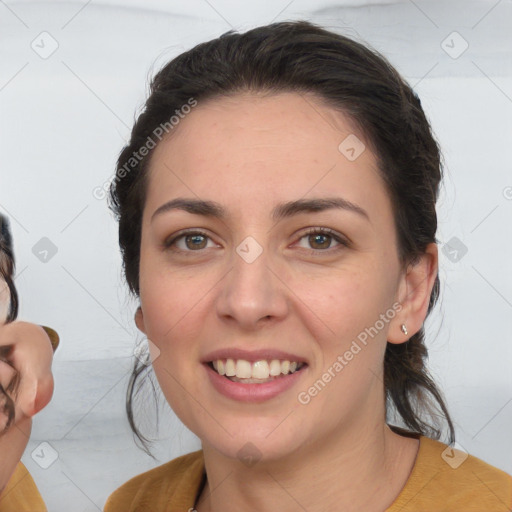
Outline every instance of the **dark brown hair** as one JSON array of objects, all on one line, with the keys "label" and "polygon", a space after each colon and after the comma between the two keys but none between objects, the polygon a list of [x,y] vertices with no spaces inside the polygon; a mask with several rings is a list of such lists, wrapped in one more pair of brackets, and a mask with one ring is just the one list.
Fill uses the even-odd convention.
[{"label": "dark brown hair", "polygon": [[[0,213],[0,280],[3,280],[7,285],[9,293],[9,309],[5,322],[10,322],[16,319],[18,311],[18,297],[14,282],[14,277],[15,265],[12,241],[9,225],[6,218]],[[8,386],[4,389],[0,383],[0,415],[6,414],[7,418],[6,424],[0,434],[4,433],[11,425],[15,418],[15,404],[13,398],[15,399],[18,391],[20,380],[20,374],[16,371]],[[0,346],[0,359],[4,360],[7,358],[11,348],[10,346]],[[0,323],[4,321],[4,319],[0,319]]]},{"label": "dark brown hair", "polygon": [[[110,191],[111,206],[119,221],[119,240],[127,283],[136,296],[139,292],[139,265],[142,213],[145,199],[147,170],[151,152],[143,158],[134,159],[140,149],[154,139],[155,129],[163,125],[192,98],[200,104],[208,99],[250,91],[274,93],[285,92],[312,93],[331,107],[348,115],[361,131],[376,157],[393,206],[400,260],[404,268],[418,260],[429,244],[436,241],[437,219],[435,207],[442,173],[440,151],[417,95],[382,55],[365,45],[306,21],[273,23],[241,34],[230,31],[215,39],[198,45],[167,63],[154,77],[146,103],[133,128],[130,140],[119,155],[117,172]],[[455,439],[453,425],[443,399],[426,368],[427,350],[424,343],[424,330],[422,329],[403,344],[387,344],[384,363],[384,382],[388,412],[397,412],[407,428],[439,440],[442,431],[436,417],[443,417],[448,427],[450,443]],[[136,361],[127,394],[127,412],[132,429],[143,444],[145,440],[135,425],[132,404],[133,396],[141,390],[136,381],[150,370],[150,366]],[[430,299],[428,314],[436,303],[439,292],[439,279],[437,275]],[[424,419],[426,412],[432,421]]]}]

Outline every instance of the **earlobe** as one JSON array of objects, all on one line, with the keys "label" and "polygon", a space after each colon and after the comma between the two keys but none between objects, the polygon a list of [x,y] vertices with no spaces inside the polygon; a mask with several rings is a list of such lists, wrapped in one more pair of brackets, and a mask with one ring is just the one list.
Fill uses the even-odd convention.
[{"label": "earlobe", "polygon": [[144,319],[142,310],[140,306],[139,306],[136,311],[135,316],[135,322],[138,329],[145,334],[146,334]]},{"label": "earlobe", "polygon": [[388,342],[397,344],[406,342],[421,329],[427,315],[431,295],[438,273],[438,252],[436,243],[430,243],[417,261],[409,266],[402,276],[398,292],[398,297],[402,308],[390,324],[388,335]]}]

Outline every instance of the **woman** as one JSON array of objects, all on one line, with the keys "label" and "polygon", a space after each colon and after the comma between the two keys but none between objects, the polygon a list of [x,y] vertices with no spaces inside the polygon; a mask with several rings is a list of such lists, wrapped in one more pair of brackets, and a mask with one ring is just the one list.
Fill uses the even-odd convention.
[{"label": "woman", "polygon": [[[244,510],[499,510],[512,507],[510,477],[471,457],[455,470],[451,458],[460,461],[466,454],[450,451],[442,455],[447,446],[435,440],[441,432],[424,413],[436,406],[446,422],[450,443],[454,429],[442,398],[426,371],[423,323],[438,295],[435,205],[441,176],[439,151],[417,96],[382,57],[355,42],[305,22],[275,24],[240,34],[229,33],[178,56],[156,75],[146,107],[133,128],[131,139],[121,154],[111,191],[129,288],[141,299],[135,322],[151,341],[152,365],[166,399],[183,423],[202,440],[202,449],[136,478],[111,495],[105,510]],[[386,424],[386,410],[396,409],[408,432]],[[140,160],[136,157],[152,142],[157,144]],[[143,366],[136,366],[132,380],[132,390]]]},{"label": "woman", "polygon": [[[109,497],[104,511],[208,511],[233,510],[456,511],[509,510],[512,506],[512,480],[505,473],[438,441],[445,429],[451,445],[454,439],[453,426],[441,395],[426,371],[423,323],[436,301],[439,289],[435,207],[441,175],[439,151],[417,96],[383,57],[357,43],[304,21],[263,26],[243,34],[228,33],[176,57],[155,76],[145,109],[135,123],[129,143],[122,151],[111,190],[112,206],[119,219],[119,235],[127,283],[141,301],[134,320],[150,341],[150,360],[165,398],[183,423],[201,439],[202,449],[133,478]],[[130,382],[128,410],[131,425],[143,443],[132,412],[132,396],[150,367],[137,362]],[[404,428],[388,425],[394,412]],[[433,420],[442,415],[444,426]]]},{"label": "woman", "polygon": [[48,404],[53,393],[53,378],[51,372],[52,355],[59,342],[58,334],[52,329],[38,326],[25,322],[15,322],[18,311],[18,296],[14,283],[15,262],[11,235],[7,219],[0,213],[0,452],[2,456],[0,460],[0,510],[4,512],[24,510],[35,512],[45,510],[43,501],[29,473],[19,460],[25,449],[30,436],[33,416]]}]

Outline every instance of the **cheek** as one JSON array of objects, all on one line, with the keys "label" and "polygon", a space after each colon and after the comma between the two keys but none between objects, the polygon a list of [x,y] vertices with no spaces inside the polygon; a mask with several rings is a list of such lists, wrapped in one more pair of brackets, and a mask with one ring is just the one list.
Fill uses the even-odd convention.
[{"label": "cheek", "polygon": [[369,324],[373,324],[385,310],[391,297],[391,288],[387,286],[384,276],[370,266],[354,266],[350,268],[346,268],[333,272],[324,279],[313,279],[308,282],[297,280],[297,288],[302,288],[302,301],[322,322],[334,339],[345,340],[356,335]]},{"label": "cheek", "polygon": [[[381,384],[384,353],[386,346],[386,335],[389,323],[380,320],[388,308],[388,302],[393,300],[384,275],[375,273],[365,266],[368,271],[363,272],[353,269],[330,279],[319,286],[318,282],[310,285],[305,296],[315,315],[311,315],[310,331],[314,336],[317,347],[317,360],[319,364],[312,368],[311,377],[301,391],[311,399],[312,410],[322,411],[328,419],[327,423],[334,427],[340,416],[347,417],[359,410],[361,403],[371,403],[373,407],[379,407],[380,402],[372,394],[374,389]],[[328,284],[329,293],[322,292]],[[316,321],[317,316],[321,318],[321,322]]]},{"label": "cheek", "polygon": [[329,279],[312,281],[303,289],[304,305],[302,316],[305,320],[308,306],[314,314],[308,313],[311,320],[309,328],[316,341],[320,365],[314,369],[314,378],[320,378],[323,373],[330,370],[340,376],[330,390],[336,394],[343,394],[349,381],[351,389],[369,387],[374,376],[380,374],[383,360],[389,323],[394,316],[394,311],[389,311],[393,301],[393,291],[392,280],[379,265],[365,265],[359,268],[353,267],[332,275]]},{"label": "cheek", "polygon": [[160,276],[156,273],[147,272],[141,284],[140,294],[144,315],[144,321],[147,338],[157,347],[155,351],[157,355],[152,361],[153,368],[164,396],[172,409],[190,429],[194,424],[190,396],[200,396],[200,391],[196,386],[197,382],[194,376],[198,370],[199,346],[193,341],[200,339],[203,323],[200,318],[204,315],[204,301],[199,300],[204,293],[198,295],[197,289],[193,286],[190,280],[179,279],[175,276]]},{"label": "cheek", "polygon": [[180,332],[183,338],[183,329],[193,328],[197,323],[191,320],[200,308],[201,298],[204,298],[207,288],[206,286],[199,288],[197,282],[191,279],[184,279],[173,272],[161,272],[156,265],[141,266],[141,275],[140,298],[144,316],[144,320],[147,336],[157,345],[165,345],[168,339],[173,337],[176,332]]}]

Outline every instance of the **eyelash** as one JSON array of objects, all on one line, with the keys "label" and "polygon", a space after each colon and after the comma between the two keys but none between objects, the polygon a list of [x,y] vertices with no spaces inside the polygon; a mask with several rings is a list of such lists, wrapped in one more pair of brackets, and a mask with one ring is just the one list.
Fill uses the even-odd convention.
[{"label": "eyelash", "polygon": [[[310,228],[299,237],[299,241],[306,237],[316,234],[327,236],[329,236],[335,241],[340,244],[334,248],[320,249],[311,249],[312,252],[319,255],[322,253],[335,252],[350,246],[350,243],[345,239],[337,235],[335,231],[329,228]],[[210,239],[212,238],[205,232],[197,229],[192,230],[186,230],[179,233],[171,239],[164,242],[164,248],[177,252],[186,252],[190,253],[197,252],[202,252],[203,249],[196,250],[187,250],[177,249],[174,247],[177,241],[185,237],[197,235]]]}]

